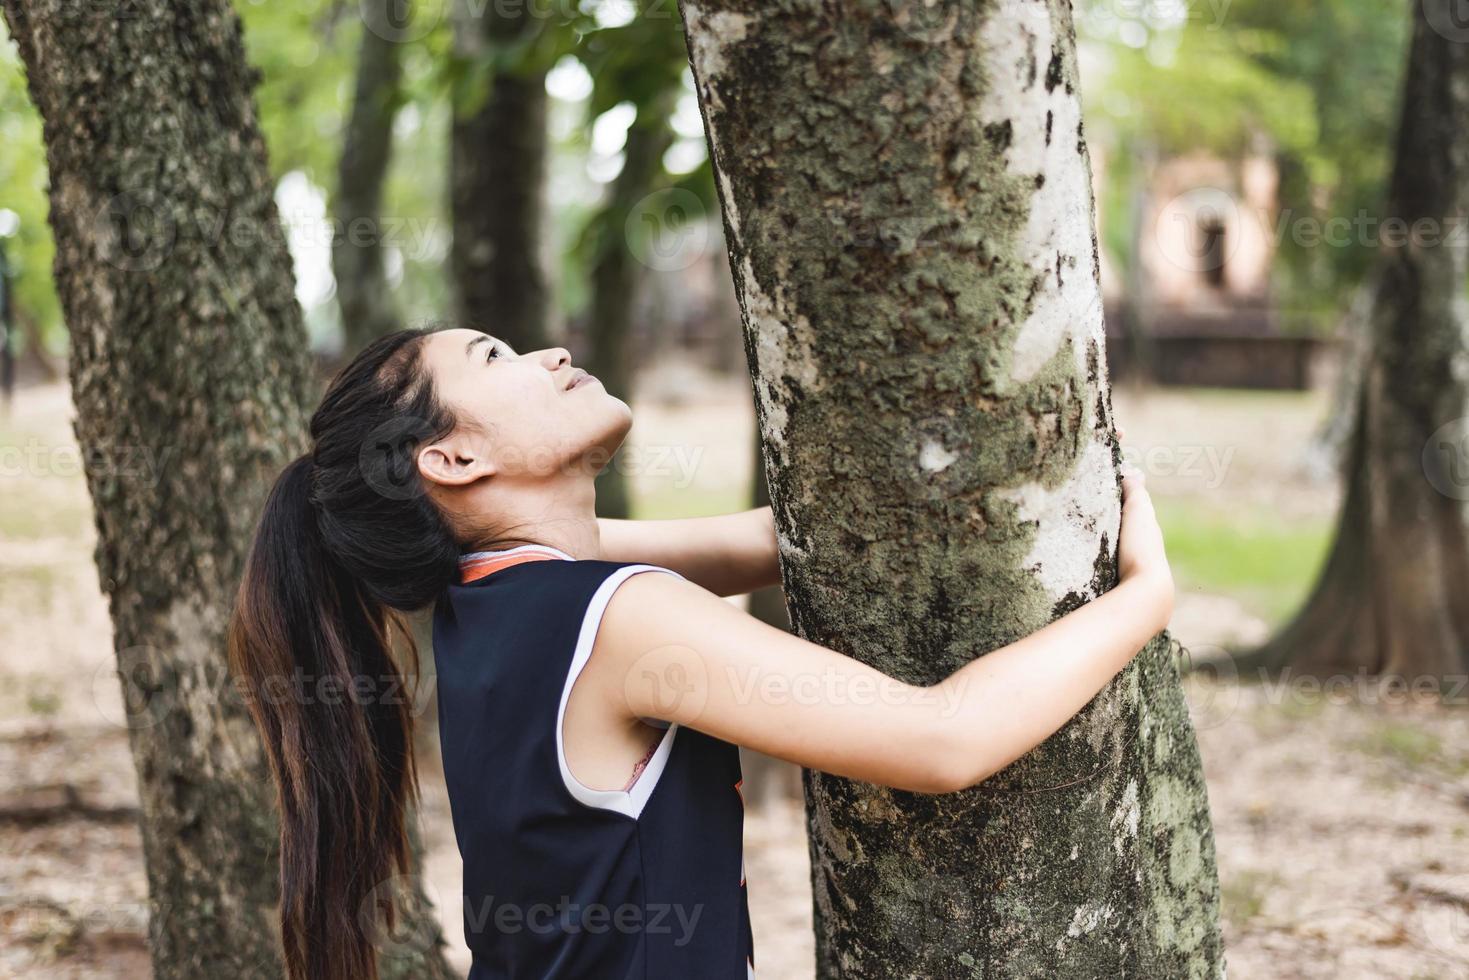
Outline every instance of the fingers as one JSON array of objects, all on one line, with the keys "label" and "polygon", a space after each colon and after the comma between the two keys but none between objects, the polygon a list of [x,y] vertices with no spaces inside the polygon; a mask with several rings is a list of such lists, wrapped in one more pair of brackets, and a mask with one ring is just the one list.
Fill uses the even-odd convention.
[{"label": "fingers", "polygon": [[1151,499],[1146,487],[1144,474],[1135,467],[1125,464],[1121,467],[1122,479],[1122,505],[1125,512],[1137,512],[1144,509],[1151,510]]},{"label": "fingers", "polygon": [[1144,473],[1135,466],[1127,462],[1123,462],[1120,467],[1120,471],[1124,503],[1138,491],[1143,489],[1145,485]]}]

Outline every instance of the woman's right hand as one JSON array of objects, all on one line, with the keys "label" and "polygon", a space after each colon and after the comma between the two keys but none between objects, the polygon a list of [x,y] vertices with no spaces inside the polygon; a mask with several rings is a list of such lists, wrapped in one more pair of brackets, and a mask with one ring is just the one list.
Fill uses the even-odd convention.
[{"label": "woman's right hand", "polygon": [[1162,621],[1165,625],[1171,613],[1174,597],[1174,584],[1166,553],[1163,537],[1151,499],[1146,490],[1142,472],[1129,465],[1124,465],[1122,475],[1122,491],[1123,497],[1119,546],[1119,576],[1122,581],[1138,580],[1148,583],[1151,591],[1156,592],[1160,602]]}]

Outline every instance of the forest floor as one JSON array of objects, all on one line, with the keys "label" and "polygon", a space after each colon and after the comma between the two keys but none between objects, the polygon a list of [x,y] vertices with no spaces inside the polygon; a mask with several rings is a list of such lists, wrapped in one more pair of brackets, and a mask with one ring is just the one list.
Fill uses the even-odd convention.
[{"label": "forest floor", "polygon": [[[1306,683],[1267,684],[1195,675],[1186,684],[1205,764],[1219,856],[1230,976],[1233,980],[1311,978],[1469,979],[1469,711],[1376,696],[1365,683],[1324,692]],[[91,558],[94,534],[63,386],[24,389],[0,425],[0,793],[0,976],[142,979],[150,974],[145,945],[146,899],[132,763],[110,647],[110,624]],[[1115,400],[1130,454],[1147,472],[1167,533],[1181,591],[1173,632],[1198,655],[1258,641],[1300,602],[1328,541],[1336,496],[1330,470],[1307,447],[1326,407],[1322,395],[1188,390],[1120,391]],[[630,443],[640,448],[633,480],[642,517],[711,513],[748,506],[751,425],[746,388],[668,370],[645,388]],[[798,802],[774,793],[746,817],[747,870],[760,977],[797,980],[812,976],[810,893],[803,815]],[[423,750],[428,881],[444,916],[452,962],[467,969],[457,906],[458,860],[430,731]]]}]

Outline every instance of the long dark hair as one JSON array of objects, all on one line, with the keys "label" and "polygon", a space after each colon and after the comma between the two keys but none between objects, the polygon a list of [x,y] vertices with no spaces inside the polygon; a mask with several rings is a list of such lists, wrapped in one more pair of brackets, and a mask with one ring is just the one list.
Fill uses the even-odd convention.
[{"label": "long dark hair", "polygon": [[[406,807],[417,799],[411,699],[405,694],[405,675],[418,676],[418,654],[401,614],[429,605],[453,579],[460,550],[453,527],[424,492],[414,461],[419,443],[452,432],[456,419],[439,401],[420,357],[427,330],[391,333],[368,346],[333,380],[309,425],[314,448],[285,467],[268,496],[247,562],[230,630],[230,659],[263,740],[276,786],[280,817],[281,922],[287,975],[292,980],[372,980],[378,976],[374,918],[385,884],[410,869]],[[382,907],[388,928],[396,918],[391,899]]]}]

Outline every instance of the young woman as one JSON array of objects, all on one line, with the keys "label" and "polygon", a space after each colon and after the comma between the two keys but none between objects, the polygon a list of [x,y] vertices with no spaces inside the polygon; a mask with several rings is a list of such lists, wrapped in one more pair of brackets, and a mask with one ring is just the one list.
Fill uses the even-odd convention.
[{"label": "young woman", "polygon": [[465,926],[475,979],[744,980],[755,972],[741,851],[742,809],[737,744],[831,773],[916,792],[946,794],[978,783],[1035,747],[1088,702],[1169,619],[1174,589],[1151,504],[1136,476],[1125,479],[1118,587],[1031,636],[980,658],[931,688],[903,684],[843,655],[764,624],[722,599],[779,582],[769,508],[716,518],[655,523],[596,519],[593,478],[630,429],[631,411],[558,348],[518,354],[490,335],[460,329],[396,333],[371,344],[333,382],[309,425],[314,447],[282,472],[263,511],[232,625],[232,655],[271,761],[281,808],[282,929],[291,980],[359,980],[377,976],[372,915],[382,884],[409,867],[404,808],[415,793],[410,702],[402,693],[394,640],[407,640],[398,613],[433,605],[440,738],[455,830],[464,863]]}]

